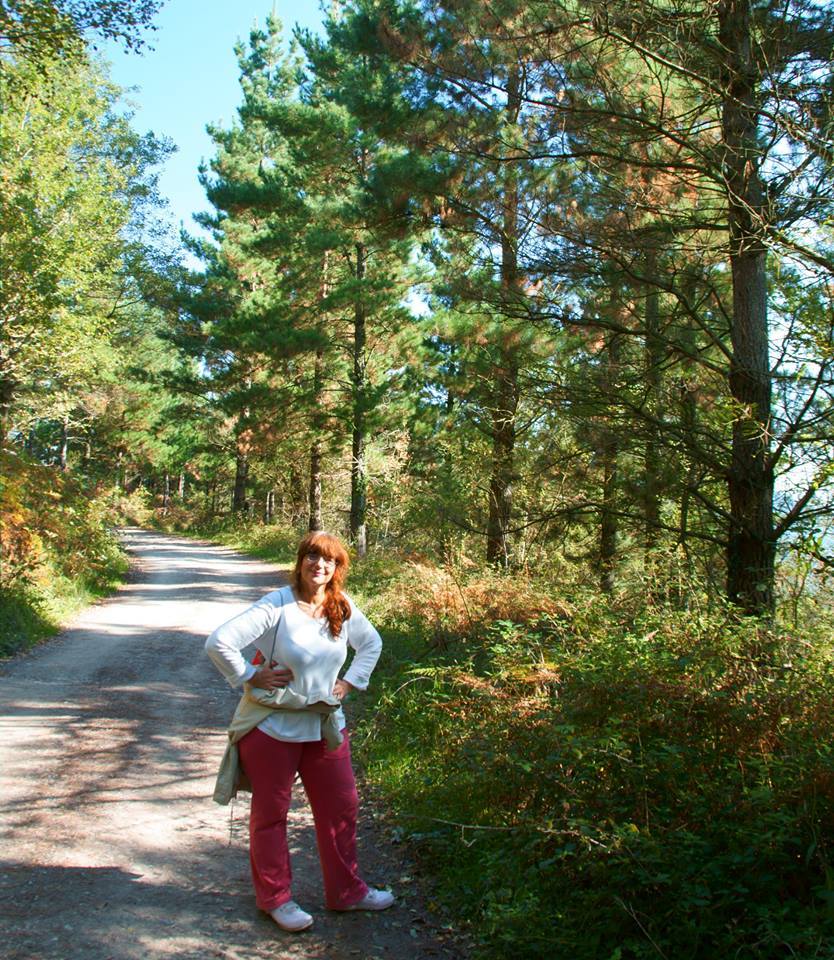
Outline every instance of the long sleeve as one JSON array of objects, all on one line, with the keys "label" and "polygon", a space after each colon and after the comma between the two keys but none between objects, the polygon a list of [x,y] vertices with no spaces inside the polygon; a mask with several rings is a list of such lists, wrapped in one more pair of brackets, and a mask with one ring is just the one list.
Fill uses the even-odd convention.
[{"label": "long sleeve", "polygon": [[377,664],[382,648],[382,642],[379,634],[361,611],[350,601],[352,610],[351,617],[344,623],[348,630],[348,642],[355,652],[354,656],[349,668],[344,675],[344,679],[353,686],[361,690],[365,690],[369,683],[371,674]]},{"label": "long sleeve", "polygon": [[256,668],[249,664],[240,652],[245,647],[262,639],[277,623],[280,617],[282,604],[281,590],[270,593],[241,613],[220,626],[209,636],[205,644],[205,651],[219,671],[231,686],[236,687],[248,680],[255,674]]}]

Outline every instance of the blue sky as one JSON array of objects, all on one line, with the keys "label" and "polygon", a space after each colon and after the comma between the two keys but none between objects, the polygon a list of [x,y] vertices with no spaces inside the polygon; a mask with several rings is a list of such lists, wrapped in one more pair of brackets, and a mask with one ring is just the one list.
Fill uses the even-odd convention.
[{"label": "blue sky", "polygon": [[288,36],[295,23],[316,30],[323,19],[318,0],[228,0],[168,0],[154,21],[158,30],[147,34],[150,47],[141,54],[125,53],[112,44],[100,51],[111,64],[111,77],[120,87],[137,88],[127,95],[135,107],[134,128],[141,133],[149,130],[172,139],[178,149],[161,171],[160,190],[169,201],[171,219],[177,227],[181,221],[191,233],[198,231],[190,216],[207,205],[197,179],[198,164],[213,155],[213,146],[204,129],[209,121],[230,125],[240,98],[237,64],[232,50],[238,39],[246,38],[255,21],[262,25],[274,8]]}]

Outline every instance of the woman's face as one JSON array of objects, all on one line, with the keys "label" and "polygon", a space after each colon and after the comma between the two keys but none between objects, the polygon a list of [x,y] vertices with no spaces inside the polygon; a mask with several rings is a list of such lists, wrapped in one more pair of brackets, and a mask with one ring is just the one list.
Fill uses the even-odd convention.
[{"label": "woman's face", "polygon": [[313,593],[327,585],[333,577],[336,567],[336,562],[326,558],[316,551],[312,550],[306,554],[301,564],[300,579],[305,591]]}]

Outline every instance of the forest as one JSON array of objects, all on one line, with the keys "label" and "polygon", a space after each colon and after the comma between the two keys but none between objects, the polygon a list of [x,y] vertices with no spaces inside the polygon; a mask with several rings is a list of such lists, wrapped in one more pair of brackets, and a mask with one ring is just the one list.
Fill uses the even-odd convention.
[{"label": "forest", "polygon": [[337,0],[319,33],[286,29],[269,10],[237,49],[241,99],[234,124],[210,127],[215,153],[199,172],[209,207],[194,230],[172,238],[156,180],[173,144],[136,130],[91,36],[140,49],[158,2],[0,1],[0,472],[0,656],[44,638],[73,610],[113,587],[127,567],[113,529],[129,523],[202,536],[287,563],[300,533],[328,528],[352,546],[354,590],[386,639],[380,680],[362,719],[364,776],[391,811],[392,832],[413,851],[457,925],[466,923],[483,958],[834,957],[834,717],[834,233],[834,10],[822,0],[453,0]]}]

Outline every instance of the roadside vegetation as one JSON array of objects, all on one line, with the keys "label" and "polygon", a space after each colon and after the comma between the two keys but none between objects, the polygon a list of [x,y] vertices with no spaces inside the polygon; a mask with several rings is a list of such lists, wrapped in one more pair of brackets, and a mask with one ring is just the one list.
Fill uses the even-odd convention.
[{"label": "roadside vegetation", "polygon": [[[392,840],[406,844],[431,887],[431,906],[467,928],[484,960],[562,956],[581,958],[746,956],[760,958],[823,956],[834,929],[834,873],[831,866],[830,825],[834,816],[834,662],[832,602],[823,590],[780,606],[781,615],[769,623],[743,616],[685,574],[674,554],[663,557],[665,576],[649,581],[634,571],[613,594],[602,597],[587,566],[554,553],[532,568],[503,572],[475,560],[463,542],[443,560],[415,551],[376,549],[354,562],[349,589],[385,636],[385,649],[370,693],[356,700],[355,752],[368,785],[386,803]],[[145,523],[214,540],[283,565],[291,565],[299,531],[290,527],[151,507],[147,495],[91,497],[79,484],[37,465],[6,458],[4,492],[3,651],[46,635],[71,611],[112,586],[124,570],[124,560],[108,529],[115,522]]]},{"label": "roadside vegetation", "polygon": [[112,591],[128,570],[127,558],[113,533],[112,526],[123,514],[109,497],[51,467],[34,463],[24,456],[2,452],[0,462],[3,483],[0,489],[0,540],[2,555],[0,566],[0,657],[8,656],[34,644],[57,631],[66,620],[95,599]]},{"label": "roadside vegetation", "polygon": [[798,634],[739,619],[693,585],[683,607],[676,596],[647,598],[643,589],[603,599],[576,571],[559,564],[558,591],[551,580],[493,575],[452,562],[442,567],[407,562],[390,576],[390,561],[381,557],[374,570],[360,568],[356,586],[387,636],[388,650],[375,712],[369,713],[359,738],[370,776],[394,806],[396,831],[412,843],[437,883],[437,898],[470,921],[486,958],[750,957],[823,956],[833,932],[830,826],[834,812],[834,727],[830,706],[834,683],[830,625]]},{"label": "roadside vegetation", "polygon": [[[578,958],[823,957],[834,934],[834,889],[829,828],[834,816],[834,653],[830,597],[817,596],[789,609],[791,622],[746,619],[674,568],[675,556],[666,557],[665,588],[636,576],[611,596],[601,596],[587,568],[555,554],[535,570],[500,572],[478,563],[462,547],[442,562],[392,549],[372,551],[354,564],[349,589],[384,635],[385,649],[370,692],[356,699],[355,751],[367,782],[387,804],[391,837],[409,847],[431,887],[431,903],[470,930],[482,958]],[[228,520],[199,528],[200,534],[281,564],[291,564],[298,531]]]},{"label": "roadside vegetation", "polygon": [[831,668],[834,615],[834,152],[831,148],[834,10],[821,0],[505,2],[345,0],[328,9],[321,32],[287,32],[269,11],[236,48],[241,92],[237,116],[209,129],[214,151],[199,174],[208,198],[200,236],[171,238],[155,180],[173,145],[133,128],[121,94],[87,44],[96,35],[137,49],[159,3],[48,0],[0,6],[0,184],[1,654],[38,640],[74,608],[111,586],[125,567],[111,530],[117,523],[152,523],[288,564],[300,532],[325,528],[344,535],[356,557],[352,588],[387,640],[373,694],[363,699],[356,746],[368,776],[391,810],[394,837],[410,845],[455,921],[467,921],[485,960],[834,959],[834,675]]}]

